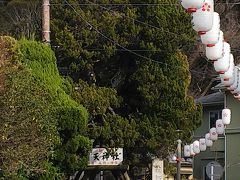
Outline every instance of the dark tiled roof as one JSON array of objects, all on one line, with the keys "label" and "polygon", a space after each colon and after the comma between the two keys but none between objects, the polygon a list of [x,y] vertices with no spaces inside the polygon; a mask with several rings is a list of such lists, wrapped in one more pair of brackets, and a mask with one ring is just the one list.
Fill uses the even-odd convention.
[{"label": "dark tiled roof", "polygon": [[218,93],[209,94],[211,95],[204,96],[200,98],[195,100],[196,103],[199,103],[203,105],[210,105],[219,104],[223,104],[224,102],[224,93],[222,92],[216,92]]}]

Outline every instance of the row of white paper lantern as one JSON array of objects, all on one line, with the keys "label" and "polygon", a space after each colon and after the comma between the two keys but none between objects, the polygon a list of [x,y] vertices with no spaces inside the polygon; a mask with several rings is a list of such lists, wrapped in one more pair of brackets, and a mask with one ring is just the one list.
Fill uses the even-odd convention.
[{"label": "row of white paper lantern", "polygon": [[[220,76],[222,84],[227,87],[234,96],[236,98],[240,100],[240,69],[234,65],[234,59],[230,49],[230,45],[226,42],[224,42],[224,37],[223,33],[220,29],[220,18],[218,13],[214,12],[214,0],[199,0],[195,1],[189,0],[181,0],[182,6],[190,13],[192,13],[192,19],[193,29],[198,32],[201,38],[201,42],[206,46],[206,57],[214,63],[214,67],[216,71]],[[187,157],[191,155],[197,154],[201,151],[205,151],[207,146],[212,146],[213,142],[218,139],[218,134],[224,134],[224,126],[230,123],[231,110],[225,108],[222,112],[222,120],[216,120],[216,127],[210,129],[209,133],[206,134],[205,137],[195,141],[190,145],[184,145],[184,155]]]},{"label": "row of white paper lantern", "polygon": [[230,109],[226,109],[228,108],[222,110],[222,119],[220,119],[216,120],[216,127],[211,128],[208,133],[206,133],[204,138],[200,138],[199,140],[195,140],[192,144],[184,146],[184,156],[187,157],[193,156],[203,151],[206,151],[207,147],[211,147],[212,146],[214,141],[218,140],[218,135],[220,135],[224,134],[224,129],[226,125],[230,124],[231,118],[231,113]]},{"label": "row of white paper lantern", "polygon": [[224,42],[224,37],[223,33],[220,29],[220,18],[218,13],[214,12],[214,0],[199,0],[195,1],[189,0],[181,0],[182,5],[188,12],[192,13],[192,19],[193,29],[198,32],[201,38],[202,43],[206,46],[206,57],[214,63],[214,67],[217,73],[220,74],[221,82],[233,94],[236,99],[240,100],[240,68],[234,65],[234,58],[231,53],[230,46],[227,42]]}]

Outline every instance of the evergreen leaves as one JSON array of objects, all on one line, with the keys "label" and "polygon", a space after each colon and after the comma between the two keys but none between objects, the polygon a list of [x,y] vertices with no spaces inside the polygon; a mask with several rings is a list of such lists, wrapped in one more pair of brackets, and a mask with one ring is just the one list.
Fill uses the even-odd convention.
[{"label": "evergreen leaves", "polygon": [[[7,53],[8,57],[4,61],[8,62],[9,66],[3,66],[6,74],[5,86],[3,95],[1,99],[2,110],[0,115],[1,119],[1,139],[2,137],[0,154],[3,161],[2,168],[6,177],[16,178],[20,176],[18,173],[21,168],[25,172],[29,172],[27,176],[41,175],[41,177],[48,176],[53,172],[45,172],[46,168],[54,169],[60,169],[67,174],[77,168],[86,166],[88,154],[91,147],[89,139],[85,137],[88,115],[87,111],[67,94],[62,87],[66,84],[62,77],[59,76],[56,65],[56,59],[53,53],[48,46],[42,44],[34,41],[21,40],[12,44],[12,46],[5,48],[3,52]],[[3,37],[0,43],[5,44],[13,42],[11,39]],[[61,151],[65,158],[57,158],[58,151]],[[48,162],[53,160],[53,164]],[[73,149],[69,148],[72,144]],[[51,175],[56,177],[56,174]],[[11,49],[16,51],[10,51]]]},{"label": "evergreen leaves", "polygon": [[[201,107],[196,106],[192,97],[188,96],[188,87],[191,80],[187,58],[180,50],[190,47],[195,39],[191,26],[189,16],[177,6],[129,6],[117,5],[106,6],[98,4],[145,3],[177,4],[176,0],[148,1],[123,0],[107,1],[83,1],[73,0],[64,2],[59,0],[52,0],[51,13],[51,44],[55,53],[47,46],[37,42],[24,39],[13,43],[14,56],[8,59],[11,65],[7,68],[10,76],[6,80],[8,91],[4,96],[3,127],[9,123],[18,122],[8,130],[4,127],[5,138],[15,130],[17,142],[23,142],[18,151],[10,158],[7,142],[1,154],[9,159],[8,166],[12,167],[11,173],[16,173],[19,168],[25,173],[26,169],[40,178],[60,178],[62,173],[68,176],[77,170],[86,167],[90,148],[98,146],[107,147],[124,147],[124,163],[129,164],[131,168],[135,166],[146,166],[155,156],[164,159],[175,150],[175,140],[179,137],[175,130],[182,129],[181,138],[185,141],[190,140],[192,131],[198,126],[201,113]],[[56,64],[61,67],[67,67],[70,71],[71,78],[62,79],[58,72]],[[24,153],[33,148],[33,153],[29,155],[30,162],[25,158],[14,164],[17,153]],[[34,138],[30,139],[39,142],[29,146],[27,135]],[[78,3],[85,3],[90,5],[79,6]],[[23,136],[23,131],[30,132]],[[23,139],[18,139],[20,134]]]}]

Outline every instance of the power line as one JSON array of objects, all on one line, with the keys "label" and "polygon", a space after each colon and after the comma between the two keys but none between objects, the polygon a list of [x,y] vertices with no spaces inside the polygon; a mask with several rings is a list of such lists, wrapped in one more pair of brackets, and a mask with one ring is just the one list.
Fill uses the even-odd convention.
[{"label": "power line", "polygon": [[[92,2],[93,3],[71,3],[71,5],[76,6],[96,6],[100,5],[107,6],[177,6],[181,4],[179,3],[131,3],[133,4],[125,3],[102,3],[96,4]],[[240,2],[217,2],[213,4],[236,4],[236,5],[240,4]],[[57,6],[64,5],[65,0],[64,2],[63,0],[63,3],[51,3],[52,6]],[[1,0],[0,1],[0,3],[8,3],[7,1]]]},{"label": "power line", "polygon": [[[71,5],[76,6],[96,6],[100,5],[107,6],[166,6],[164,5],[169,6],[174,6],[179,5],[178,3],[174,4],[175,3],[166,3],[150,4],[146,4],[148,3],[143,4],[133,3],[135,4],[119,3],[120,4],[116,3],[115,4],[109,3],[101,3],[97,4],[90,2],[92,3],[71,3]],[[50,5],[63,5],[63,3],[56,3],[54,4],[54,3]]]},{"label": "power line", "polygon": [[[169,66],[169,64],[157,61],[147,57],[146,57],[134,52],[159,52],[164,50],[147,50],[135,49],[131,50],[117,43],[117,42],[110,38],[105,35],[101,32],[95,27],[81,16],[76,10],[73,6],[98,6],[109,11],[115,12],[117,12],[102,6],[178,6],[181,4],[177,3],[168,3],[148,4],[102,4],[98,4],[88,1],[91,3],[71,3],[71,4],[66,0],[65,1],[65,3],[73,9],[75,13],[77,13],[83,21],[90,26],[98,33],[102,36],[115,44],[121,48],[123,48],[115,50],[118,51],[129,52],[137,56],[151,61],[156,63],[163,64],[167,66]],[[127,16],[124,13],[124,17],[126,17],[135,21],[136,22],[146,25],[153,28],[161,30],[174,35],[180,36],[181,35],[177,34],[161,29],[160,28],[141,21],[135,19]],[[240,4],[240,2],[231,3],[223,2],[215,3],[216,4],[233,4],[235,5]],[[61,5],[65,5],[62,3],[51,3],[51,6]],[[202,74],[206,74],[204,73],[188,69],[193,73]],[[90,50],[105,51],[105,49],[87,49]],[[5,3],[6,3],[6,1],[0,0],[0,2]],[[238,51],[240,50],[235,50]]]},{"label": "power line", "polygon": [[[116,49],[119,51],[125,51],[133,54],[137,56],[151,61],[156,63],[161,64],[168,66],[169,66],[169,64],[157,61],[147,57],[141,55],[135,52],[137,51],[138,52],[142,52],[140,51],[145,52],[150,51],[152,50],[132,50],[128,49],[125,47],[121,45],[114,40],[105,35],[101,32],[95,27],[80,15],[72,5],[66,0],[65,1],[69,7],[70,6],[73,9],[75,13],[79,15],[79,16],[84,22],[95,30],[95,31],[106,39],[110,41],[121,48],[123,49]],[[192,70],[188,70],[194,73],[202,74],[206,74],[205,73],[199,72]],[[103,49],[97,49],[100,50],[105,50]],[[153,49],[152,51],[154,51]],[[158,51],[157,49],[156,51]],[[161,51],[160,49],[159,51]]]},{"label": "power line", "polygon": [[[169,34],[171,34],[175,36],[184,36],[184,34],[178,34],[164,30],[164,29],[150,24],[133,18],[128,16],[125,14],[117,14],[121,16],[121,17],[125,17],[132,20],[137,23],[142,24],[149,27],[160,30]],[[109,8],[103,6],[109,5],[111,6],[112,5],[116,5],[114,6],[121,5],[127,5],[125,4],[105,4],[107,3],[103,4],[95,3],[88,0],[86,0],[90,3],[85,3],[85,5],[90,5],[97,6],[101,8],[114,13],[119,12],[114,10],[113,10]],[[180,3],[175,4],[165,3],[161,3],[156,4],[133,4],[136,5],[155,5],[153,6],[158,5],[180,5]],[[222,3],[214,3],[217,4],[224,4]],[[230,3],[225,3],[228,4],[232,4]],[[131,4],[126,4],[129,5],[133,5]],[[240,5],[240,2],[236,2],[239,3]],[[72,3],[71,5],[73,5]]]},{"label": "power line", "polygon": [[101,32],[95,27],[80,15],[72,5],[66,0],[65,0],[66,4],[72,8],[75,13],[79,15],[79,16],[84,22],[95,30],[95,31],[106,39],[110,41],[124,50],[128,52],[144,59],[149,60],[153,62],[154,62],[168,66],[168,64],[166,63],[160,62],[147,57],[141,55],[133,51],[132,51],[121,45],[114,40],[105,35]]},{"label": "power line", "polygon": [[[71,5],[76,6],[95,6],[99,5],[108,6],[177,6],[181,4],[179,3],[131,3],[133,4],[127,3],[101,3],[97,4],[87,3],[71,3]],[[236,5],[240,4],[240,2],[217,2],[213,4],[236,4]],[[55,6],[64,5],[65,0],[64,2],[63,0],[63,3],[51,3],[51,5]],[[0,3],[9,3],[5,0],[0,0]]]},{"label": "power line", "polygon": [[[170,52],[166,50],[151,50],[137,49],[128,49],[135,52]],[[84,50],[93,51],[108,51],[105,49],[95,48],[97,49],[86,49]],[[115,49],[115,51],[125,52],[129,50],[121,49]],[[195,52],[199,52],[197,51],[192,51]],[[188,50],[187,52],[189,52]]]},{"label": "power line", "polygon": [[[163,64],[167,66],[169,66],[169,64],[157,61],[150,58],[146,57],[134,52],[135,51],[130,50],[119,44],[113,40],[102,33],[90,23],[81,16],[71,4],[66,1],[65,1],[74,11],[74,12],[78,14],[83,21],[85,21],[86,24],[92,27],[95,31],[108,40],[109,40],[114,43],[118,46],[122,48],[121,50],[120,48],[120,50],[129,52],[137,56],[151,61],[159,64]],[[188,70],[194,73],[203,74],[203,73],[192,70]]]},{"label": "power line", "polygon": [[[152,28],[160,30],[173,35],[178,36],[182,36],[182,35],[167,31],[162,28],[155,26],[139,20],[135,19],[130,17],[125,14],[124,15],[120,14],[119,14],[122,18],[123,16],[136,22],[140,24],[142,24],[146,26],[148,26]],[[105,7],[100,4],[92,3],[92,2],[90,3],[98,6],[103,9],[106,9],[108,11],[112,11],[110,12],[116,13],[116,11],[110,9]],[[90,2],[89,0],[86,1]]]},{"label": "power line", "polygon": [[[99,6],[97,5],[106,6],[178,6],[181,4],[179,3],[161,3],[151,4],[145,3],[141,4],[137,3],[130,4],[126,3],[118,3],[120,4],[116,3],[115,4],[107,3],[109,4],[105,3],[101,3],[97,4],[93,3],[71,3],[71,5],[76,6]],[[224,4],[235,5],[239,5],[240,3],[240,2],[231,2],[233,3],[225,2],[218,2],[214,4]],[[50,5],[56,6],[61,5],[65,5],[62,3],[53,3]],[[3,0],[2,2],[4,2]]]},{"label": "power line", "polygon": [[[152,50],[136,49],[129,49],[129,50],[137,52],[170,52],[166,50]],[[90,49],[92,48],[88,48],[84,50],[93,51],[109,51],[106,49],[96,48]],[[190,53],[205,53],[205,51],[185,51],[183,52]],[[240,49],[236,49],[232,48],[231,51],[232,52],[240,52]],[[121,49],[115,49],[115,51],[124,52],[128,51],[127,50]]]}]

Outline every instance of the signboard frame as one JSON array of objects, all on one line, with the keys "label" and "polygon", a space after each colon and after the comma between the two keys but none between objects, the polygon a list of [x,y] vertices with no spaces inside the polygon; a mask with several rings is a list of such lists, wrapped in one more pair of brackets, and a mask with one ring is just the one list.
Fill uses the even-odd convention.
[{"label": "signboard frame", "polygon": [[118,165],[122,164],[123,160],[123,148],[93,148],[92,151],[89,156],[89,164],[87,164],[91,166],[104,165]]}]

